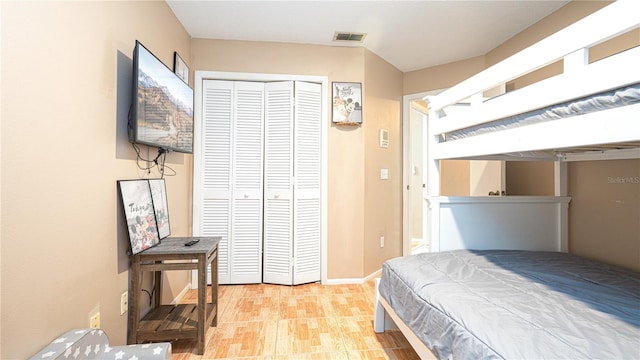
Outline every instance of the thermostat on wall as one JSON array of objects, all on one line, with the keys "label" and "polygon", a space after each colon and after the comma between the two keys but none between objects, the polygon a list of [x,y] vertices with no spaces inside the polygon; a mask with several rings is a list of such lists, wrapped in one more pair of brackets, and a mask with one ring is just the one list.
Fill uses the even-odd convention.
[{"label": "thermostat on wall", "polygon": [[384,129],[380,129],[379,138],[379,146],[382,148],[388,148],[389,144],[389,134],[388,130]]}]

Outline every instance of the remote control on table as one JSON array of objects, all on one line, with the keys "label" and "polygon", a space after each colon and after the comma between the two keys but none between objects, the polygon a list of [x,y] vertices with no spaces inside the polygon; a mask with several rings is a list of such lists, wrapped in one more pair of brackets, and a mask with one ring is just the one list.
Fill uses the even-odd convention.
[{"label": "remote control on table", "polygon": [[196,239],[192,240],[184,244],[186,246],[191,246],[199,242],[201,240],[199,239]]}]

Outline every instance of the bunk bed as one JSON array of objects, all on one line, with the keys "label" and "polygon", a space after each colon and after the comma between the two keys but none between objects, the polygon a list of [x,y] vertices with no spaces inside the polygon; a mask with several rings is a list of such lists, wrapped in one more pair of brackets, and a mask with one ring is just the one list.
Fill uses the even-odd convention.
[{"label": "bunk bed", "polygon": [[[429,105],[428,144],[428,222],[432,253],[407,256],[385,262],[381,277],[376,283],[375,332],[399,327],[421,358],[637,358],[640,345],[640,274],[594,262],[568,254],[568,227],[567,162],[576,160],[640,159],[640,45],[594,61],[589,60],[589,50],[623,34],[640,30],[640,1],[619,0],[435,96],[424,98]],[[440,159],[554,161],[555,196],[494,196],[454,197],[440,196]],[[563,72],[514,91],[506,91],[512,82],[546,66],[562,61]],[[589,324],[617,324],[600,329]],[[595,341],[597,349],[586,343]]]}]

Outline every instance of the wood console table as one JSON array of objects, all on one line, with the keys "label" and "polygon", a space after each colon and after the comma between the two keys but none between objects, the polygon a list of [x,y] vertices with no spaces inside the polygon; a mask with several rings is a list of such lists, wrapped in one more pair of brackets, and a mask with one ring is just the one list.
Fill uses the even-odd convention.
[{"label": "wood console table", "polygon": [[[175,237],[163,239],[159,245],[148,249],[133,256],[131,268],[129,289],[128,344],[135,344],[150,341],[169,341],[179,339],[195,339],[197,343],[197,355],[203,355],[205,345],[205,334],[208,326],[217,326],[218,244],[221,237]],[[198,300],[196,304],[161,305],[162,283],[162,272],[171,270],[197,270],[198,278]],[[155,272],[155,290],[154,305],[144,318],[140,319],[140,295],[142,291],[142,272]],[[206,298],[207,284],[207,267],[211,265],[211,297],[208,302]],[[183,245],[192,239],[201,239],[198,243],[189,247]]]}]

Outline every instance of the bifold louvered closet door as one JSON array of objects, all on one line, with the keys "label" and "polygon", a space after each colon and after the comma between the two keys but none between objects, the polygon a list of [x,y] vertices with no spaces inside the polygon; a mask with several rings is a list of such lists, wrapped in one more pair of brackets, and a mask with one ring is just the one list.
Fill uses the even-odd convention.
[{"label": "bifold louvered closet door", "polygon": [[201,234],[207,236],[222,236],[219,252],[219,280],[221,284],[265,282],[290,285],[320,280],[320,254],[321,108],[321,84],[289,81],[269,83],[205,80],[203,86],[202,170],[195,172],[200,174],[202,202],[199,221]]},{"label": "bifold louvered closet door", "polygon": [[226,284],[243,283],[259,283],[262,279],[262,242],[263,150],[264,84],[251,82],[205,81],[203,85],[202,168],[201,174],[202,200],[200,219],[202,236],[221,236],[218,258],[219,264],[218,274],[220,283]]},{"label": "bifold louvered closet door", "polygon": [[320,280],[320,230],[321,132],[321,84],[298,82],[266,83],[265,112],[265,169],[264,240],[264,266],[263,281],[268,283],[285,284],[301,284]]}]

